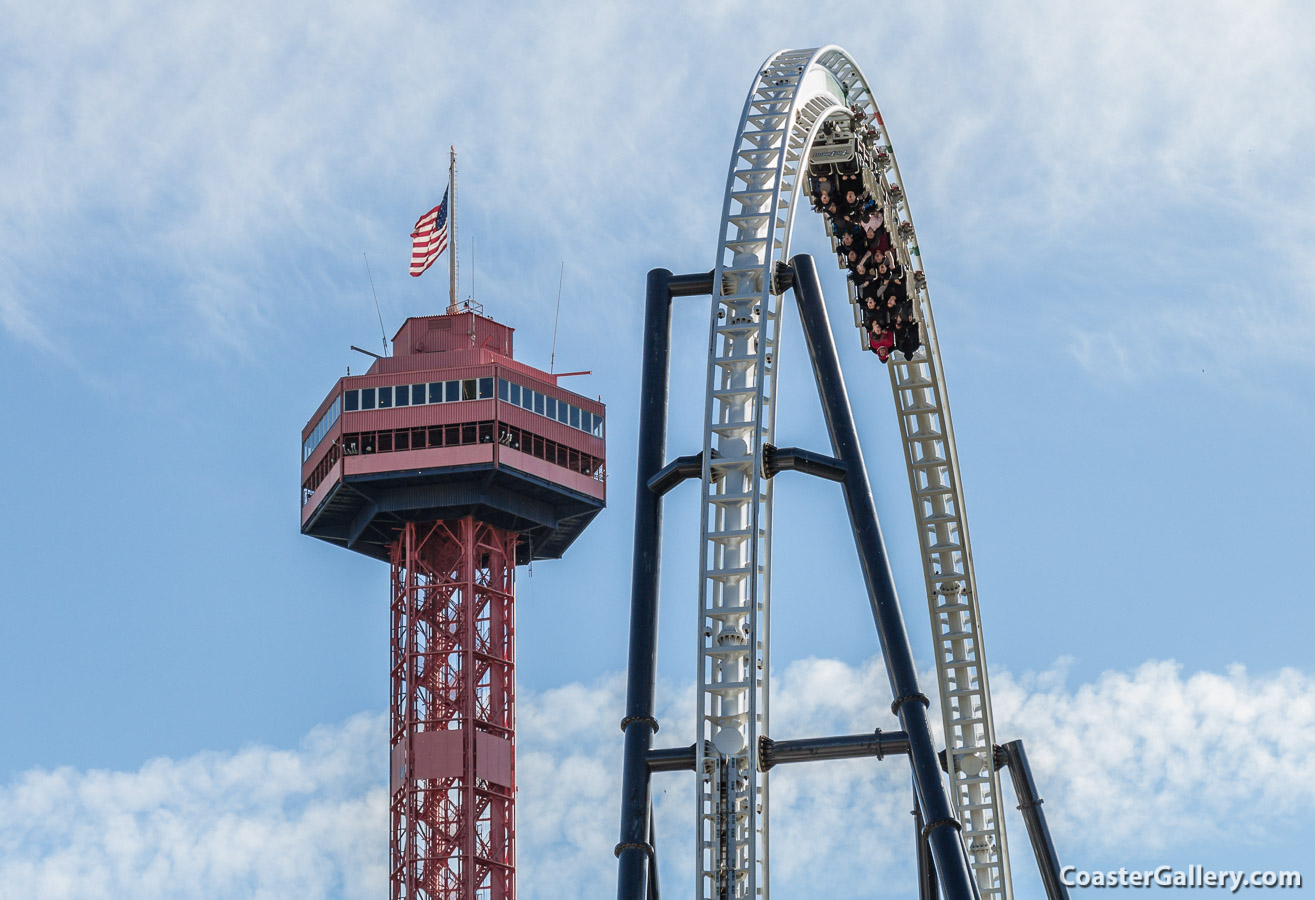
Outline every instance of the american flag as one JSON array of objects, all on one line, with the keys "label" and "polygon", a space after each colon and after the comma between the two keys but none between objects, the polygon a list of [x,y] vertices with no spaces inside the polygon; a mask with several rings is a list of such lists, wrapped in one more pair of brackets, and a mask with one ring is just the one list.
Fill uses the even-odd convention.
[{"label": "american flag", "polygon": [[448,234],[448,196],[446,190],[442,202],[419,218],[411,235],[413,239],[413,251],[410,269],[410,276],[417,277],[427,270],[444,250],[447,246]]}]

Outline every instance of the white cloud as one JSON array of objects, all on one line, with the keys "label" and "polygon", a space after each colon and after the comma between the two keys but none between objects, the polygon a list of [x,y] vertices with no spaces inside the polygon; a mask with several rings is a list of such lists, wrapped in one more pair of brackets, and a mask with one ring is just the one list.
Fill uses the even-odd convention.
[{"label": "white cloud", "polygon": [[[262,748],[151,761],[135,772],[30,771],[0,789],[0,881],[6,898],[371,897],[386,883],[386,805],[381,770],[387,737],[381,716],[364,715],[312,732],[296,751]],[[1051,671],[1016,678],[1002,672],[993,679],[1000,739],[1024,737],[1060,850],[1102,848],[1124,853],[1190,848],[1237,827],[1257,807],[1268,811],[1242,834],[1263,838],[1266,828],[1308,823],[1315,788],[1303,777],[1315,736],[1315,678],[1293,670],[1253,676],[1240,667],[1185,675],[1173,662],[1151,661],[1131,672],[1107,672],[1092,683],[1067,688],[1063,660]],[[520,897],[532,898],[595,896],[614,890],[620,742],[617,719],[625,695],[620,674],[587,685],[575,684],[522,698],[518,768]],[[852,896],[858,885],[912,882],[910,798],[908,766],[896,759],[780,767],[772,773],[774,883],[780,891]],[[878,660],[857,668],[834,660],[810,659],[787,666],[775,689],[773,714],[778,737],[859,732],[890,723],[885,672]],[[693,877],[688,848],[692,786],[688,774],[655,775],[659,843],[666,891],[680,891]],[[663,685],[661,746],[680,745],[689,735],[692,689]],[[1026,837],[1016,833],[1015,867],[1026,863]]]},{"label": "white cloud", "polygon": [[[897,136],[907,129],[939,139],[932,145],[946,162],[930,168],[963,178],[943,183],[962,198],[978,191],[1014,201],[998,212],[1007,221],[1066,228],[1095,206],[1143,195],[1150,202],[1180,201],[1187,196],[1235,200],[1237,208],[1264,196],[1256,178],[1299,162],[1302,144],[1315,130],[1309,110],[1315,98],[1315,63],[1306,52],[1304,37],[1315,25],[1315,15],[1305,4],[1274,2],[1239,6],[1218,0],[1156,4],[1113,2],[1094,6],[1003,2],[953,10],[953,15],[917,15],[911,44],[960,48],[951,65],[922,72],[903,65],[890,92],[895,103],[917,98]],[[995,176],[981,184],[981,164],[990,164]]]},{"label": "white cloud", "polygon": [[[517,261],[586,257],[595,282],[605,283],[654,263],[652,238],[661,233],[665,261],[708,257],[729,129],[753,67],[770,49],[841,38],[868,69],[901,148],[915,206],[946,220],[931,260],[998,254],[1004,234],[1015,258],[1040,268],[1055,247],[1112,246],[1129,255],[1127,226],[1184,214],[1216,217],[1262,248],[1272,269],[1244,288],[1256,318],[1229,325],[1229,298],[1206,298],[1195,310],[1204,330],[1182,326],[1190,310],[1134,289],[1136,310],[1150,310],[1125,355],[1140,367],[1173,339],[1252,349],[1269,341],[1304,347],[1315,330],[1303,249],[1313,237],[1303,150],[1315,137],[1315,64],[1304,45],[1315,19],[1302,3],[1109,3],[1091,7],[1003,2],[966,9],[935,4],[855,21],[848,6],[818,11],[801,33],[788,5],[683,4],[654,29],[617,8],[526,4],[494,15],[474,6],[432,10],[397,0],[376,4],[194,4],[163,9],[117,0],[90,9],[64,1],[9,10],[5,62],[1,65],[0,231],[14,270],[0,284],[0,323],[11,337],[50,348],[87,301],[140,319],[171,318],[194,343],[219,340],[227,352],[287,320],[271,306],[311,308],[345,301],[344,272],[356,275],[362,246],[396,249],[379,267],[399,266],[416,197],[440,188],[447,139],[462,144],[470,213],[507,220],[497,239]],[[1129,346],[1127,329],[1071,328],[1078,359],[1104,360],[1106,345]],[[527,274],[516,264],[504,272],[483,267],[486,296],[518,302]],[[625,318],[601,292],[597,316],[604,331]],[[133,270],[127,280],[100,274],[112,266]],[[63,288],[51,290],[56,271],[68,271]],[[1180,255],[1174,242],[1149,250]]]},{"label": "white cloud", "polygon": [[386,880],[386,792],[381,783],[378,747],[388,739],[381,718],[362,714],[339,726],[317,728],[295,751],[253,747],[234,753],[203,753],[183,760],[155,759],[135,772],[32,770],[0,789],[0,895],[9,900],[83,898],[363,897],[376,895]]},{"label": "white cloud", "polygon": [[[634,217],[616,205],[640,208],[676,170],[675,163],[646,159],[642,173],[633,164],[679,103],[687,73],[670,63],[647,75],[644,103],[632,103],[633,83],[616,76],[615,49],[638,37],[640,26],[619,9],[523,5],[515,15],[489,14],[478,8],[435,11],[408,3],[354,4],[206,4],[160,9],[120,0],[91,8],[60,2],[15,11],[8,21],[11,52],[0,67],[0,116],[7,138],[0,152],[0,234],[27,277],[3,284],[3,324],[13,337],[34,342],[65,325],[86,299],[56,299],[49,275],[62,264],[98,285],[97,265],[126,265],[136,270],[128,285],[110,279],[98,302],[150,319],[180,316],[179,327],[235,347],[267,327],[259,310],[273,304],[322,304],[343,288],[317,269],[358,269],[360,248],[383,235],[394,255],[376,266],[398,268],[410,251],[405,238],[414,216],[443,189],[448,140],[461,144],[467,220],[516,218],[497,238],[519,244],[524,260],[542,237],[542,223],[594,224],[591,253],[616,251],[599,230]],[[650,53],[630,62],[655,68],[663,61]],[[498,270],[485,267],[486,291],[497,286]],[[134,302],[149,283],[151,302]]]},{"label": "white cloud", "polygon": [[1070,691],[1056,684],[1044,687],[1029,679],[997,678],[992,688],[997,721],[1023,738],[1045,795],[1056,799],[1046,807],[1060,838],[1119,848],[1139,846],[1158,850],[1177,842],[1260,833],[1264,826],[1251,814],[1263,808],[1271,822],[1308,820],[1315,797],[1315,784],[1299,774],[1309,768],[1315,729],[1315,678],[1291,668],[1259,677],[1236,665],[1224,673],[1198,672],[1185,677],[1177,663],[1151,660],[1132,672],[1106,672],[1095,682]]}]

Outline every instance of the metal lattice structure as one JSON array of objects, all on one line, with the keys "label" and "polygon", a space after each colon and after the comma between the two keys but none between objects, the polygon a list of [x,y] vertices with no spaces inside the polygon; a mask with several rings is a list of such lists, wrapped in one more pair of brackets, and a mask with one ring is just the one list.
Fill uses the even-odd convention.
[{"label": "metal lattice structure", "polygon": [[845,51],[830,47],[776,53],[762,66],[750,90],[736,135],[725,195],[713,283],[721,292],[712,306],[702,473],[698,738],[696,742],[698,831],[696,896],[704,900],[769,896],[768,781],[756,748],[769,729],[769,705],[772,481],[763,472],[763,446],[773,444],[782,298],[773,281],[779,265],[789,258],[789,245],[811,146],[826,120],[860,114],[877,126],[881,164],[865,174],[883,197],[896,253],[911,274],[924,345],[910,361],[890,361],[889,371],[908,469],[936,650],[936,661],[952,795],[980,894],[987,900],[1010,900],[1011,886],[998,774],[992,756],[994,737],[982,636],[958,463],[929,295],[906,197],[887,132],[866,79]]},{"label": "metal lattice structure", "polygon": [[467,517],[457,520],[405,524],[391,548],[391,723],[392,769],[390,814],[392,826],[390,896],[395,898],[508,900],[514,896],[515,792],[514,571],[517,535]]}]

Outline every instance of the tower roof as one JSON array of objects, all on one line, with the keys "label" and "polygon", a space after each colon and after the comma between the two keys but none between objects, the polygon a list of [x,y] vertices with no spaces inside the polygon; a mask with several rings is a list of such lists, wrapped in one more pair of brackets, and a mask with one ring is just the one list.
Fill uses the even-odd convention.
[{"label": "tower roof", "polygon": [[[509,359],[513,357],[513,328],[471,310],[450,314],[407,318],[393,338],[393,357],[429,355],[458,351],[489,350]],[[446,363],[434,359],[425,365],[445,365]]]}]

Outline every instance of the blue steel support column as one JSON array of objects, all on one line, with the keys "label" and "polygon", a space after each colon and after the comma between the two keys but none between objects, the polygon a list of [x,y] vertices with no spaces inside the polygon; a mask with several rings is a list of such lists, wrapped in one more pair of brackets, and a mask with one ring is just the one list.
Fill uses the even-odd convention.
[{"label": "blue steel support column", "polygon": [[671,320],[671,271],[657,268],[648,273],[644,331],[632,573],[632,585],[626,714],[623,721],[624,747],[617,900],[647,900],[649,875],[651,791],[648,755],[657,723],[654,717],[657,651],[662,498],[647,486],[650,479],[663,467],[665,457]]},{"label": "blue steel support column", "polygon": [[848,467],[842,487],[895,702],[891,705],[908,737],[910,758],[920,808],[926,818],[929,843],[946,900],[974,900],[979,896],[941,771],[928,722],[926,696],[919,690],[916,669],[884,544],[865,465],[816,268],[812,257],[801,253],[790,261],[793,288],[835,456]]},{"label": "blue steel support column", "polygon": [[918,892],[919,900],[938,900],[937,876],[927,837],[923,830],[925,824],[917,804],[916,785],[914,785],[914,808],[912,812],[915,823],[915,844],[916,848]]},{"label": "blue steel support column", "polygon": [[1048,900],[1069,900],[1069,893],[1062,879],[1060,865],[1042,807],[1043,801],[1038,792],[1021,740],[1014,740],[999,748],[1005,759],[1016,793],[1046,892]]}]

